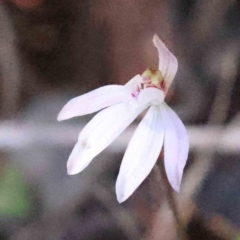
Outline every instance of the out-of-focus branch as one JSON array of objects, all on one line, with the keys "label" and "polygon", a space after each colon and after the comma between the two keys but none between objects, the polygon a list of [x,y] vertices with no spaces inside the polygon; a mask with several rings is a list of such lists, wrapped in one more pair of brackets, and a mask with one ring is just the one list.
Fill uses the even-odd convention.
[{"label": "out-of-focus branch", "polygon": [[20,69],[18,56],[16,46],[15,37],[15,33],[12,25],[7,13],[4,8],[2,3],[0,0],[0,67],[1,93],[1,112],[3,117],[11,117],[16,113],[17,103],[19,99],[19,94],[21,81],[20,76]]},{"label": "out-of-focus branch", "polygon": [[[190,206],[194,206],[192,199],[194,193],[202,181],[206,173],[210,169],[212,162],[214,153],[222,147],[223,148],[227,146],[225,145],[226,135],[229,133],[227,128],[219,127],[222,130],[216,131],[214,137],[210,134],[205,136],[205,142],[211,143],[207,151],[197,151],[196,161],[195,162],[189,171],[185,179],[181,193],[177,199],[180,210],[181,215],[184,216],[185,224],[187,224],[190,220],[194,211],[194,207],[188,207]],[[220,126],[223,124],[226,119],[230,103],[231,91],[235,81],[237,72],[237,65],[236,67],[238,53],[236,45],[231,45],[225,53],[222,58],[221,70],[219,78],[219,83],[217,89],[215,98],[212,107],[208,125],[210,126],[214,124]],[[230,140],[231,144],[234,142]],[[232,136],[228,138],[232,139]]]},{"label": "out-of-focus branch", "polygon": [[229,46],[226,50],[222,57],[221,66],[221,71],[219,75],[219,81],[217,90],[215,98],[212,107],[211,112],[208,123],[211,124],[223,124],[226,119],[229,108],[230,102],[230,97],[231,93],[236,77],[237,72],[237,68],[236,64],[239,52],[238,50],[239,48],[238,44],[231,43]]},{"label": "out-of-focus branch", "polygon": [[221,24],[223,19],[231,6],[235,1],[233,0],[224,1],[214,0],[211,1],[207,0],[198,0],[195,5],[194,7],[193,14],[193,19],[191,22],[191,26],[192,34],[191,34],[196,42],[202,42],[210,38],[213,34],[215,29]]},{"label": "out-of-focus branch", "polygon": [[[72,126],[68,125],[62,126],[50,125],[26,124],[20,121],[8,121],[0,124],[0,150],[9,151],[21,149],[37,143],[51,145],[56,145],[64,147],[72,146],[76,141],[78,134],[81,130],[83,126]],[[187,130],[190,142],[190,150],[198,152],[207,152],[212,149],[221,153],[231,152],[232,153],[240,153],[240,143],[237,141],[232,141],[240,136],[240,128],[237,126],[230,126],[225,129],[220,126],[188,126]],[[137,126],[132,126],[125,131],[113,144],[110,149],[115,152],[122,152],[126,147],[136,127]],[[215,139],[218,139],[218,145],[215,145]]]}]

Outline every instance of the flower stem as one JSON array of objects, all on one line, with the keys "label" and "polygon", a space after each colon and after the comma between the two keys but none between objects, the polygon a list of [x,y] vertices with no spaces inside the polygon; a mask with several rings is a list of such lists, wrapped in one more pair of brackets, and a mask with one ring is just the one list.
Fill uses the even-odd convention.
[{"label": "flower stem", "polygon": [[155,165],[155,173],[156,171],[158,181],[160,180],[162,184],[161,183],[163,193],[167,200],[168,205],[172,212],[174,220],[175,220],[176,232],[179,240],[187,240],[188,238],[186,234],[185,228],[184,225],[180,219],[177,207],[174,197],[173,191],[167,179],[167,178],[164,166],[162,159],[161,158],[159,162],[158,160],[158,164]]}]

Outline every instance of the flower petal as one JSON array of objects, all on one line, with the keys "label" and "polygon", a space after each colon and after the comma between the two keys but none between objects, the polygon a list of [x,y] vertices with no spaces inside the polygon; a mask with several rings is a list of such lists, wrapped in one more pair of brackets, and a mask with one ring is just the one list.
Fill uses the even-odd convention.
[{"label": "flower petal", "polygon": [[146,104],[150,103],[156,105],[157,105],[161,104],[164,100],[165,96],[164,92],[156,88],[146,88],[141,91],[138,98],[139,104]]},{"label": "flower petal", "polygon": [[140,75],[139,74],[135,76],[124,85],[125,87],[125,89],[126,87],[128,91],[131,92],[135,90],[136,90],[136,89],[141,87],[141,83],[142,79]]},{"label": "flower petal", "polygon": [[174,190],[179,191],[182,177],[184,168],[187,160],[189,149],[189,143],[187,133],[185,128],[182,122],[172,109],[164,102],[161,107],[161,111],[164,127],[164,135],[165,133],[164,142],[164,159],[165,167],[168,179],[170,183]]},{"label": "flower petal", "polygon": [[125,201],[138,187],[148,175],[152,169],[157,160],[161,150],[163,143],[163,127],[161,123],[161,117],[159,107],[155,106],[152,106],[147,113],[137,128],[130,142],[123,158],[116,184],[116,192],[118,201],[121,202]]},{"label": "flower petal", "polygon": [[128,125],[144,110],[144,107],[140,107],[133,109],[128,107],[124,104],[119,104],[108,108],[102,111],[95,116],[85,127],[82,131],[79,136],[78,141],[73,150],[68,160],[67,166],[68,174],[72,175],[78,173],[88,166],[92,159],[102,151],[115,140]]},{"label": "flower petal", "polygon": [[58,121],[65,120],[73,117],[80,116],[93,113],[100,110],[104,108],[121,102],[125,99],[126,93],[124,86],[118,85],[109,85],[107,86],[101,87],[88,93],[82,95],[78,97],[71,99],[63,108],[60,112],[58,116]]},{"label": "flower petal", "polygon": [[153,40],[153,42],[155,46],[158,50],[159,56],[159,68],[162,73],[165,80],[167,89],[169,88],[176,74],[178,67],[178,62],[176,58],[169,50],[157,35],[154,35]]}]

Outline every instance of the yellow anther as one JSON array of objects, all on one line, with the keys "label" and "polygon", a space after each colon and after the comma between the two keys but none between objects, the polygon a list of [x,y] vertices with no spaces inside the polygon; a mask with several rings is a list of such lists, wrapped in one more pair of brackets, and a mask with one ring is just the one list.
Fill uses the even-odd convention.
[{"label": "yellow anther", "polygon": [[156,69],[152,69],[148,68],[150,69],[145,70],[141,76],[142,76],[143,82],[145,84],[149,84],[153,85],[158,88],[164,90],[165,84],[164,79],[162,73],[159,69],[155,70]]}]

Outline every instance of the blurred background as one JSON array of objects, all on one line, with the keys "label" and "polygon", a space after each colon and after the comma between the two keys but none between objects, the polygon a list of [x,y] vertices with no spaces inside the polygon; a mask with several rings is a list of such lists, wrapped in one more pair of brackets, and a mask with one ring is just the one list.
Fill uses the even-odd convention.
[{"label": "blurred background", "polygon": [[[128,240],[220,239],[218,240],[240,239],[240,70],[239,66],[240,46],[240,2],[236,0],[184,0],[180,1],[154,0],[98,0],[0,0],[0,240],[7,240]],[[66,162],[81,129],[92,116],[82,117],[59,123],[56,118],[63,105],[71,98],[106,84],[123,84],[137,74],[141,74],[147,67],[158,67],[158,54],[152,43],[153,33],[158,34],[177,57],[179,62],[179,70],[167,97],[168,104],[176,111],[187,127],[190,141],[190,152],[180,193],[176,194],[172,193],[164,174],[159,180],[155,169],[132,196],[120,206],[117,202],[114,187],[122,157],[135,125],[130,126],[115,142],[96,158],[84,172],[75,176],[68,176],[66,172]],[[157,164],[162,168],[162,161]]]}]

